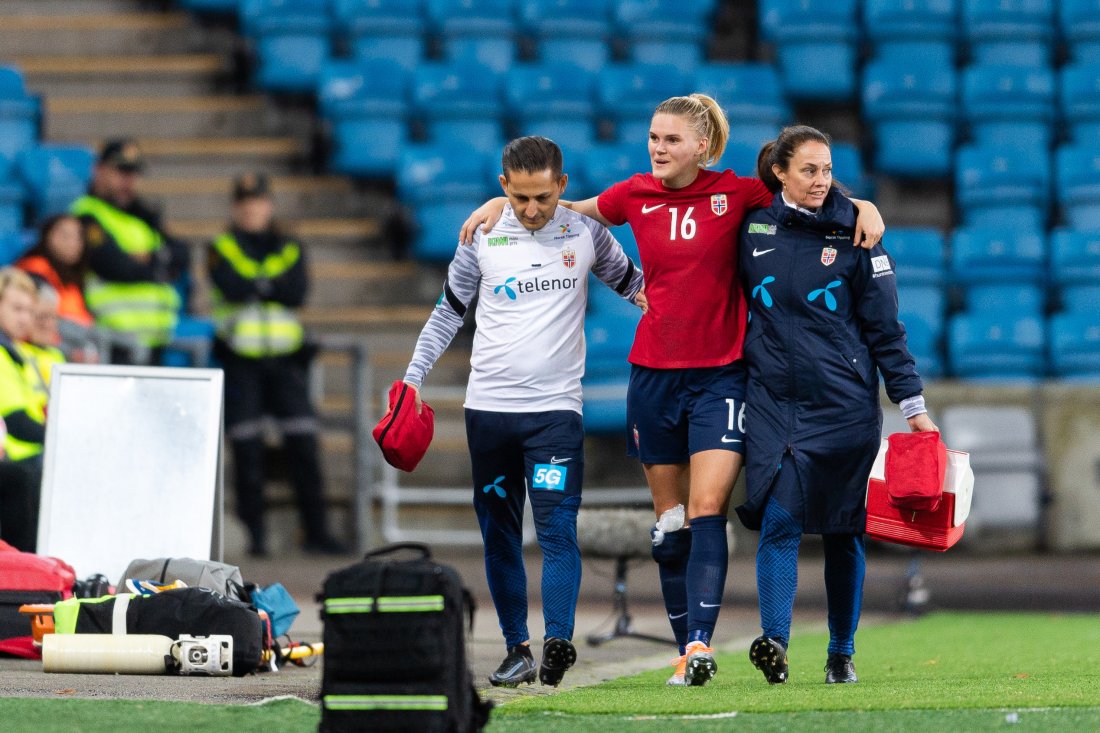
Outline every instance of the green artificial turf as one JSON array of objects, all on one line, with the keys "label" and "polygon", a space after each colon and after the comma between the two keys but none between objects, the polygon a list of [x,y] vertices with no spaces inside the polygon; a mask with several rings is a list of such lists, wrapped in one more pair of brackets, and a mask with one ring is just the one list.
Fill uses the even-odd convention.
[{"label": "green artificial turf", "polygon": [[918,620],[863,629],[858,634],[855,660],[860,682],[854,685],[823,685],[827,638],[821,635],[794,637],[789,653],[791,668],[790,683],[770,687],[751,665],[745,652],[718,655],[719,675],[705,687],[669,688],[664,683],[670,670],[657,670],[551,696],[533,696],[510,701],[494,712],[494,719],[549,712],[583,715],[623,716],[743,713],[797,713],[821,711],[870,711],[1065,708],[1100,706],[1100,616],[1081,615],[941,613]]}]

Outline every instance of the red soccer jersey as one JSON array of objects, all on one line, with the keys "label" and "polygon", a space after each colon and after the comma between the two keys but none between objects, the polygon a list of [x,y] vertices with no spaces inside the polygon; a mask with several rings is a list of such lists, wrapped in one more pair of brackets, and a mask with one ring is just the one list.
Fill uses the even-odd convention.
[{"label": "red soccer jersey", "polygon": [[649,309],[639,322],[629,360],[632,364],[654,368],[687,368],[719,366],[741,359],[747,310],[738,279],[738,235],[746,211],[771,205],[772,195],[759,179],[738,177],[731,171],[716,172],[703,169],[693,183],[681,189],[669,189],[648,173],[635,175],[606,189],[597,199],[601,215],[616,226],[628,222],[637,240],[644,274]]}]

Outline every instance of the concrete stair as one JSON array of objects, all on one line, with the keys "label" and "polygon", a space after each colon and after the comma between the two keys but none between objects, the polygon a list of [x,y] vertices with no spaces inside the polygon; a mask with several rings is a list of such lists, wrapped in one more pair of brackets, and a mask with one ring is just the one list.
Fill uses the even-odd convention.
[{"label": "concrete stair", "polygon": [[[390,260],[386,221],[395,213],[392,196],[338,177],[313,175],[312,145],[317,126],[310,109],[254,93],[237,94],[238,70],[234,63],[242,43],[230,29],[205,26],[164,2],[125,0],[4,0],[0,5],[0,62],[20,65],[31,91],[44,96],[44,137],[51,141],[76,142],[95,148],[107,137],[135,136],[150,162],[141,194],[162,206],[168,231],[193,245],[195,309],[202,314],[209,300],[201,268],[207,242],[227,225],[231,177],[250,169],[270,173],[280,221],[307,247],[314,282],[303,318],[311,333],[352,334],[366,341],[375,373],[375,410],[384,410],[380,396],[391,381],[402,376],[418,333],[439,294],[444,272]],[[349,527],[355,444],[351,432],[351,363],[344,353],[322,353],[316,362],[321,379],[324,465],[331,499]],[[422,473],[424,480],[458,485],[469,482],[461,406],[442,405],[437,424],[437,440]],[[462,333],[431,374],[431,387],[464,384],[469,362],[469,335]],[[279,481],[272,488],[273,526],[295,527],[290,489]],[[273,537],[274,548],[288,544]]]}]

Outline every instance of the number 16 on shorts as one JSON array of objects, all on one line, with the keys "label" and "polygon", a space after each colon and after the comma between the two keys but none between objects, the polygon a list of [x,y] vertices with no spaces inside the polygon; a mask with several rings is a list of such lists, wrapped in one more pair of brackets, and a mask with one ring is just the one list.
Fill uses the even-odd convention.
[{"label": "number 16 on shorts", "polygon": [[[725,398],[728,408],[728,414],[727,431],[735,434],[742,438],[745,436],[745,404],[743,400],[738,406],[736,399],[731,398]],[[723,442],[728,442],[724,437]]]},{"label": "number 16 on shorts", "polygon": [[568,468],[564,466],[551,464],[536,464],[533,469],[532,484],[532,488],[550,490],[561,491],[565,490],[567,472]]}]

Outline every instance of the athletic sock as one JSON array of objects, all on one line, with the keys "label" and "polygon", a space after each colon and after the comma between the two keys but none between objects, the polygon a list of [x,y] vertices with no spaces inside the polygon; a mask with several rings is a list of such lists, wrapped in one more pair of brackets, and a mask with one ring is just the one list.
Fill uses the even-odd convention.
[{"label": "athletic sock", "polygon": [[729,559],[728,542],[726,532],[727,520],[725,516],[714,515],[692,518],[690,527],[692,538],[691,552],[687,567],[687,589],[689,641],[703,641],[708,645],[716,623],[721,606]]},{"label": "athletic sock", "polygon": [[666,533],[661,543],[652,548],[653,559],[658,563],[661,588],[667,615],[681,656],[687,643],[688,621],[688,613],[686,589],[686,580],[688,561],[692,545],[692,535],[690,529],[683,529]]},{"label": "athletic sock", "polygon": [[786,646],[789,638],[794,599],[797,586],[797,563],[801,534],[801,525],[772,498],[765,507],[756,559],[757,580],[762,630],[764,635],[781,641]]}]

